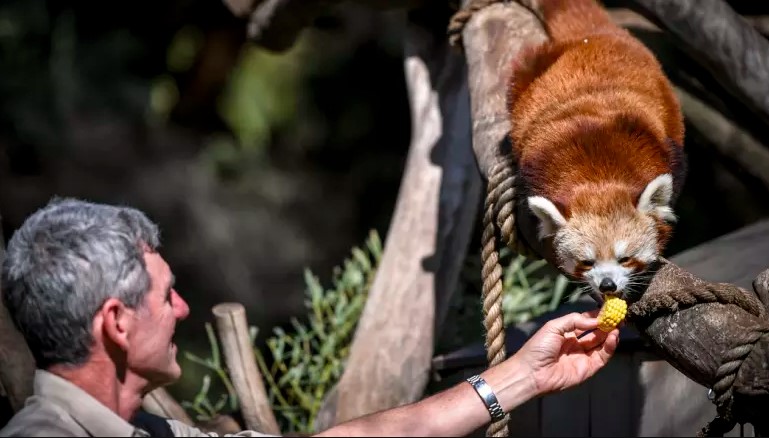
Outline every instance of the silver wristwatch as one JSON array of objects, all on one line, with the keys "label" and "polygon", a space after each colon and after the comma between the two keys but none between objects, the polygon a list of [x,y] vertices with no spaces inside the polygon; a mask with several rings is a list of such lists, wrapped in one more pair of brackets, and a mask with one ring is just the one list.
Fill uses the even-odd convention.
[{"label": "silver wristwatch", "polygon": [[477,374],[466,379],[473,387],[484,403],[491,417],[492,421],[498,421],[505,418],[505,414],[501,406],[498,402],[497,398],[493,391],[486,381]]}]

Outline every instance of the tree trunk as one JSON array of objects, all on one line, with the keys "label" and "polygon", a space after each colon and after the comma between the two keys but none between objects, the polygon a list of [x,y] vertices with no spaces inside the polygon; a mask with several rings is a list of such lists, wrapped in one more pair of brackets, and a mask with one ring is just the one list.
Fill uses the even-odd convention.
[{"label": "tree trunk", "polygon": [[[0,383],[14,411],[18,411],[23,405],[26,398],[32,394],[32,384],[35,367],[34,360],[21,333],[16,329],[2,300],[0,301],[0,347]],[[4,245],[4,239],[0,230],[0,261],[4,260],[5,256]]]},{"label": "tree trunk", "polygon": [[[401,188],[386,240],[383,256],[352,344],[345,372],[336,388],[336,396],[329,399],[324,407],[336,404],[336,423],[377,411],[420,400],[427,382],[433,351],[435,325],[443,316],[454,291],[479,206],[481,179],[470,148],[470,115],[463,58],[445,43],[444,23],[428,24],[441,10],[412,11],[406,32],[405,67],[412,118],[412,139]],[[321,430],[331,424],[317,425]]]}]

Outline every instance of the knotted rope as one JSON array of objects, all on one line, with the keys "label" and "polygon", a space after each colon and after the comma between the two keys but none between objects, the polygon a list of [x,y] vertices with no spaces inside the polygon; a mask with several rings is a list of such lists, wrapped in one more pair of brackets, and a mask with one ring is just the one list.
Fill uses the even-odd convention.
[{"label": "knotted rope", "polygon": [[[490,169],[483,222],[482,249],[482,288],[484,323],[486,334],[486,347],[489,366],[495,366],[506,359],[504,321],[502,309],[503,290],[502,281],[502,269],[499,262],[498,236],[512,249],[522,255],[531,256],[533,252],[518,235],[514,215],[516,198],[514,170],[510,160],[498,155]],[[486,436],[502,437],[508,435],[508,415],[503,419],[492,423],[487,430]]]},{"label": "knotted rope", "polygon": [[[495,3],[508,3],[513,0],[471,0],[465,7],[458,10],[451,18],[447,30],[447,34],[450,45],[458,49],[462,50],[462,32],[465,26],[476,12]],[[537,7],[536,0],[516,0],[517,3],[533,12],[535,15],[539,16],[539,8]]]},{"label": "knotted rope", "polygon": [[758,299],[736,286],[725,283],[709,283],[698,279],[688,272],[681,271],[676,278],[675,288],[666,288],[663,293],[657,293],[642,296],[640,300],[629,307],[628,321],[638,326],[647,327],[650,321],[666,314],[670,314],[698,304],[717,303],[736,306],[753,316],[757,317],[760,323],[748,329],[734,332],[730,347],[722,352],[719,365],[714,376],[712,388],[713,398],[717,411],[717,416],[700,431],[699,436],[722,436],[734,428],[737,423],[749,422],[756,419],[748,418],[735,410],[733,394],[733,386],[744,361],[753,351],[757,343],[762,339],[769,345],[769,323],[766,316],[766,310]]}]

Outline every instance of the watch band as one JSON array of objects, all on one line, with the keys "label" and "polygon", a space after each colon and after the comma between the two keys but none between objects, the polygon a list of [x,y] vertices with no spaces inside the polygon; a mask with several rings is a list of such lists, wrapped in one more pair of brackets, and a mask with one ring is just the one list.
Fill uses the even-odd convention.
[{"label": "watch band", "polygon": [[501,406],[498,402],[496,395],[484,379],[477,374],[466,379],[473,387],[484,403],[491,417],[492,421],[498,421],[505,418],[505,414]]}]

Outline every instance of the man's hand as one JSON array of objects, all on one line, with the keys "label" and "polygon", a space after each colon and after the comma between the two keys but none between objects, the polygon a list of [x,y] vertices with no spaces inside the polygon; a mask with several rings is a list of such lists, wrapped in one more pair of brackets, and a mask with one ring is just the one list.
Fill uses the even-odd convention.
[{"label": "man's hand", "polygon": [[615,329],[607,334],[598,329],[577,340],[580,334],[597,327],[597,310],[583,314],[573,313],[551,320],[535,333],[516,354],[519,358],[522,365],[529,368],[538,394],[543,395],[551,392],[560,391],[581,383],[593,375],[608,362],[614,353],[618,344],[619,330]]}]

